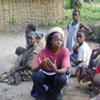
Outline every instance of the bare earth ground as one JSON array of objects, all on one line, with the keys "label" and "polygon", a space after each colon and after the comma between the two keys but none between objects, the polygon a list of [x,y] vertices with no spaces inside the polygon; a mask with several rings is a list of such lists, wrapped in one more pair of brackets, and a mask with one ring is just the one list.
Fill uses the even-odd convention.
[{"label": "bare earth ground", "polygon": [[[13,65],[17,57],[14,53],[17,46],[21,46],[25,47],[25,43],[24,32],[19,33],[15,32],[12,33],[8,32],[10,33],[1,32],[0,35],[0,67],[1,65],[0,70],[0,75],[3,72],[8,71]],[[30,92],[33,84],[32,81],[30,82],[22,82],[20,85],[16,86],[12,86],[8,85],[5,83],[0,83],[0,100],[36,100],[30,96]],[[77,82],[75,77],[71,77],[69,81],[69,83],[68,85],[64,90],[63,96],[63,100],[88,100],[89,95],[87,94],[86,93],[88,87],[87,84],[83,84],[82,82],[80,88],[76,88],[79,84]],[[97,48],[98,46],[98,44],[89,42],[90,46],[93,48]],[[38,32],[46,34],[44,33],[46,33],[46,29],[38,28]],[[65,29],[65,31],[65,42],[66,40],[67,34]],[[43,41],[45,41],[44,39],[43,37]]]}]

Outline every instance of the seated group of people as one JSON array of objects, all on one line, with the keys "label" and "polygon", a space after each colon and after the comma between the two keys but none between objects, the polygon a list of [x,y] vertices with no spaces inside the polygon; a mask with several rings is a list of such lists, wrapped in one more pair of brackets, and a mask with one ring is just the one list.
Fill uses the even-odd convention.
[{"label": "seated group of people", "polygon": [[[46,43],[46,45],[44,49],[41,40],[43,38],[43,34],[39,34],[36,32],[36,28],[35,25],[31,24],[28,25],[27,25],[25,33],[26,33],[26,41],[27,43],[26,48],[20,47],[17,48],[15,53],[18,55],[18,58],[14,65],[9,72],[6,72],[1,75],[0,76],[0,82],[4,82],[10,84],[18,85],[21,81],[28,81],[33,79],[34,85],[32,90],[31,95],[36,97],[37,100],[45,100],[47,92],[50,89],[54,90],[53,91],[52,99],[50,100],[61,100],[62,96],[61,95],[61,89],[66,85],[66,81],[67,81],[66,75],[69,75],[69,71],[73,68],[76,68],[76,72],[77,78],[79,82],[82,80],[84,82],[90,81],[97,82],[97,79],[100,75],[96,76],[96,78],[94,78],[95,75],[99,73],[100,73],[100,56],[99,58],[100,52],[100,48],[97,49],[92,51],[88,45],[85,41],[85,37],[86,39],[84,32],[80,31],[78,32],[76,37],[78,44],[79,45],[74,45],[73,50],[70,54],[68,48],[63,47],[64,43],[64,34],[63,30],[59,27],[54,27],[49,30],[48,31],[45,37]],[[96,73],[94,69],[94,67],[96,69]],[[99,84],[100,86],[100,83],[98,83]]]}]

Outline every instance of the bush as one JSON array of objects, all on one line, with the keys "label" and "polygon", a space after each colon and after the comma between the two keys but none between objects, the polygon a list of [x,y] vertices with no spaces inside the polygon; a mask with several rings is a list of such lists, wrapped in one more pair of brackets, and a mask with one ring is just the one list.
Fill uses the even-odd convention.
[{"label": "bush", "polygon": [[71,2],[71,8],[78,9],[76,8],[81,8],[82,7],[82,3],[81,0],[70,0]]},{"label": "bush", "polygon": [[71,1],[69,0],[65,0],[64,5],[65,9],[70,9],[71,5]]},{"label": "bush", "polygon": [[88,40],[91,40],[95,42],[99,42],[100,44],[100,32],[99,34],[100,30],[100,25],[96,26],[92,25],[88,26],[92,29],[92,33],[88,36]]}]

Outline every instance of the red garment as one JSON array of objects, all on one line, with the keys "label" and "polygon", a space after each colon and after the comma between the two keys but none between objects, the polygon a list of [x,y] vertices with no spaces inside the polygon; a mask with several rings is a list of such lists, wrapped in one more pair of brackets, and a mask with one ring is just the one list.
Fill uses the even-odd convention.
[{"label": "red garment", "polygon": [[[71,67],[70,61],[69,50],[66,48],[62,47],[60,50],[55,53],[53,53],[50,49],[46,48],[41,49],[39,53],[38,53],[36,58],[33,64],[33,66],[37,67],[38,65],[38,59],[39,57],[41,61],[46,58],[49,58],[54,64],[55,59],[56,61],[57,67]],[[53,71],[47,66],[43,69],[46,71]]]},{"label": "red garment", "polygon": [[97,68],[97,69],[95,73],[95,75],[99,74],[100,72],[100,61]]}]

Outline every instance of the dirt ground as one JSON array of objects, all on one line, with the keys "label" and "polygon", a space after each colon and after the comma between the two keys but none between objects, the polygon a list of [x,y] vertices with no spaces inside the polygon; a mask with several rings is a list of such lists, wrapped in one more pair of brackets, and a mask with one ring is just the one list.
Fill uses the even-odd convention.
[{"label": "dirt ground", "polygon": [[[21,46],[25,47],[25,44],[24,31],[23,31],[19,33],[15,32],[1,32],[0,35],[0,67],[1,65],[0,70],[0,75],[3,72],[7,71],[12,67],[14,63],[17,58],[17,57],[14,53],[17,46]],[[30,92],[33,84],[31,80],[30,82],[22,82],[20,85],[16,86],[12,86],[8,85],[5,83],[0,83],[0,100],[35,100],[35,99],[31,97]],[[75,87],[79,86],[78,82],[77,82],[75,77],[71,77],[69,80],[68,86],[66,87],[65,87],[63,95],[63,100],[88,100],[89,95],[88,95],[86,91],[88,90],[88,82],[87,84],[81,83],[80,89]],[[47,30],[46,29],[38,28],[38,32],[43,33],[44,33],[45,36]],[[89,42],[89,44],[91,47],[92,48],[98,47],[98,44]],[[66,29],[65,32],[65,42],[67,37]],[[45,40],[43,37],[43,41],[45,45]]]}]

